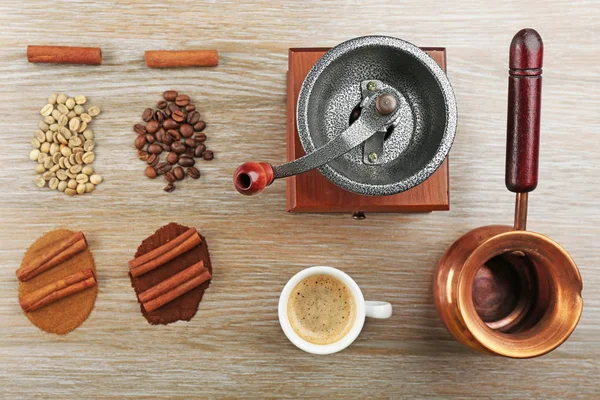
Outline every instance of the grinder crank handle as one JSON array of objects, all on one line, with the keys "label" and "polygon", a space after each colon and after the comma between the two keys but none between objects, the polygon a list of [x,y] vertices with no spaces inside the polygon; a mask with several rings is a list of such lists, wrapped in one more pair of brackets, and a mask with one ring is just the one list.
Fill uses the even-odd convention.
[{"label": "grinder crank handle", "polygon": [[510,47],[508,89],[507,133],[505,184],[509,191],[516,193],[514,225],[514,230],[525,230],[527,221],[528,193],[536,188],[538,180],[539,143],[543,53],[543,42],[538,32],[533,29],[522,29],[513,37]]},{"label": "grinder crank handle", "polygon": [[[381,130],[385,128],[397,118],[400,108],[396,106],[400,100],[400,96],[392,91],[382,90],[379,94],[368,98],[363,104],[361,116],[344,131],[319,148],[293,161],[281,165],[275,166],[265,162],[247,162],[239,166],[234,173],[234,186],[239,193],[246,195],[251,195],[259,193],[275,179],[287,177],[303,173],[326,164],[353,149]],[[393,109],[382,111],[379,99],[390,101],[394,104]]]},{"label": "grinder crank handle", "polygon": [[252,195],[258,193],[273,182],[274,179],[282,178],[303,173],[326,164],[331,161],[341,156],[362,143],[378,131],[369,126],[365,126],[364,119],[359,118],[346,130],[338,135],[321,147],[293,161],[280,165],[276,166],[263,162],[247,162],[238,167],[234,174],[234,186],[239,193],[246,195]]},{"label": "grinder crank handle", "polygon": [[543,43],[539,34],[533,29],[522,29],[513,37],[510,47],[508,90],[507,135],[505,183],[508,190],[517,193],[525,193],[533,191],[537,186],[538,174],[540,119],[543,53]]}]

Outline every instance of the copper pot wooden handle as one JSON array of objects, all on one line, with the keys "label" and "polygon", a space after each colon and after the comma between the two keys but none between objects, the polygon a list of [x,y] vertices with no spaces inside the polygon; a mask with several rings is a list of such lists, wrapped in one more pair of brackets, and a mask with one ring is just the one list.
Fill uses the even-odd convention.
[{"label": "copper pot wooden handle", "polygon": [[517,193],[524,193],[532,191],[536,188],[538,180],[539,140],[542,78],[543,50],[543,42],[538,32],[533,29],[523,29],[514,36],[510,46],[507,125],[507,139],[505,183],[508,190]]}]

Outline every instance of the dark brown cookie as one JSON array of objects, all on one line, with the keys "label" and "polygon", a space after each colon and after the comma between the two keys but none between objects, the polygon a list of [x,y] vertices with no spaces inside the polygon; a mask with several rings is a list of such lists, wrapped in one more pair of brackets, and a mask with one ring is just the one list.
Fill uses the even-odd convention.
[{"label": "dark brown cookie", "polygon": [[[158,268],[136,278],[130,277],[136,296],[190,266],[200,261],[204,261],[204,266],[213,274],[206,239],[201,235],[202,240],[201,244]],[[156,310],[150,313],[146,312],[140,303],[140,311],[150,324],[167,324],[181,320],[188,321],[195,315],[205,290],[209,287],[209,281],[186,293]],[[185,232],[190,228],[174,223],[170,223],[162,227],[140,244],[134,257],[140,257]]]}]

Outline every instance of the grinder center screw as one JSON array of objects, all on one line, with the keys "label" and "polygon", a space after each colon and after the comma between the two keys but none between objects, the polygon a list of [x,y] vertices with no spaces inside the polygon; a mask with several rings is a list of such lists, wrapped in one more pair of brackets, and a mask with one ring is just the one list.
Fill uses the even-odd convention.
[{"label": "grinder center screw", "polygon": [[393,95],[389,94],[385,94],[378,97],[376,101],[376,111],[381,115],[388,115],[395,111],[397,107],[397,100]]}]

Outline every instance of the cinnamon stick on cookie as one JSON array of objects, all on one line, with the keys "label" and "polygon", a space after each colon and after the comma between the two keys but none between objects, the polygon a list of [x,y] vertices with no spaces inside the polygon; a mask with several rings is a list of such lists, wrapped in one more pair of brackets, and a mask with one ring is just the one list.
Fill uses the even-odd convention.
[{"label": "cinnamon stick on cookie", "polygon": [[26,295],[19,299],[22,309],[26,312],[33,311],[59,300],[66,297],[96,285],[96,278],[92,269],[87,269],[70,275],[64,278],[44,286],[37,290]]},{"label": "cinnamon stick on cookie", "polygon": [[155,249],[133,260],[128,263],[130,270],[131,276],[135,278],[155,269],[161,266],[195,247],[201,243],[200,236],[195,228],[191,228],[174,239]]},{"label": "cinnamon stick on cookie", "polygon": [[151,312],[161,307],[204,283],[212,278],[210,272],[204,268],[204,264],[202,261],[189,267],[147,290],[139,295],[138,297],[144,308],[147,312]]},{"label": "cinnamon stick on cookie", "polygon": [[17,278],[23,282],[27,281],[53,267],[71,258],[87,248],[87,243],[83,232],[77,232],[70,237],[55,244],[45,252],[41,254],[29,263],[20,267],[16,272]]}]

